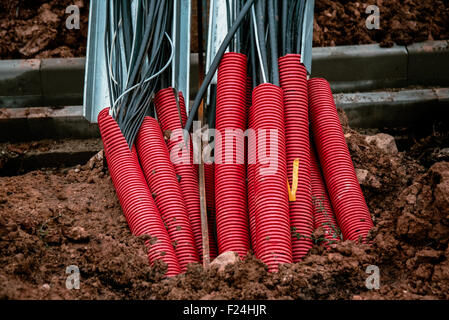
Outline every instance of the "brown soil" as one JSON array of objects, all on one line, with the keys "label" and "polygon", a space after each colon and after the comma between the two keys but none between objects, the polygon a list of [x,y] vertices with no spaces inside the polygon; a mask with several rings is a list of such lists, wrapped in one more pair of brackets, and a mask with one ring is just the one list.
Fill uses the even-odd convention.
[{"label": "brown soil", "polygon": [[[245,261],[227,267],[222,274],[215,269],[205,270],[199,265],[192,265],[186,274],[170,279],[163,279],[164,266],[149,267],[142,239],[135,238],[130,233],[116,197],[110,177],[103,161],[94,161],[74,168],[31,172],[20,176],[0,178],[0,297],[10,299],[129,299],[341,299],[449,299],[449,162],[436,162],[427,169],[404,152],[394,155],[386,154],[374,145],[367,144],[362,135],[344,126],[355,167],[368,170],[370,177],[362,187],[375,224],[372,234],[372,245],[362,245],[347,241],[328,250],[316,245],[301,263],[281,266],[279,273],[269,273],[261,262],[250,256]],[[81,290],[69,290],[65,288],[66,268],[70,265],[77,265],[81,273]],[[364,272],[369,264],[380,268],[380,290],[369,290],[364,286],[368,274]],[[347,121],[342,113],[342,124]]]},{"label": "brown soil", "polygon": [[[50,1],[46,0],[0,0],[0,59],[9,59],[67,57],[80,57],[85,56],[87,40],[89,0],[54,0]],[[66,28],[66,19],[70,16],[65,12],[67,7],[74,4],[80,8],[80,29],[72,29],[70,30]]]},{"label": "brown soil", "polygon": [[[430,1],[396,0],[364,0],[360,1],[344,0],[315,0],[315,17],[313,46],[325,46],[348,45],[379,43],[383,46],[391,46],[395,43],[402,45],[429,40],[442,40],[449,39],[449,2],[444,0]],[[89,0],[0,0],[0,59],[38,58],[61,57],[84,57],[86,52],[88,21]],[[80,30],[68,30],[65,26],[66,13],[65,8],[72,4],[77,4],[80,8],[81,17]],[[364,24],[368,16],[365,12],[366,6],[376,4],[380,10],[380,30],[368,30]],[[198,47],[197,38],[196,1],[192,1],[192,51],[197,53]]]},{"label": "brown soil", "polygon": [[[315,0],[315,17],[313,46],[328,46],[362,44],[379,43],[383,46],[391,46],[395,43],[399,45],[406,45],[416,42],[420,42],[428,40],[444,40],[449,39],[449,1],[444,0],[428,1],[400,0],[360,0],[356,1],[350,0]],[[380,30],[368,30],[364,24],[368,15],[365,11],[368,5],[378,5],[380,12]]]}]

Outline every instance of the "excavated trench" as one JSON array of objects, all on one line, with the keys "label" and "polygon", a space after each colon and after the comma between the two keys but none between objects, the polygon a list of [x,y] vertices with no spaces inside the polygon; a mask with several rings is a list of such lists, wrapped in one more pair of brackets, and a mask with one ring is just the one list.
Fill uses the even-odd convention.
[{"label": "excavated trench", "polygon": [[[397,153],[382,135],[371,141],[364,135],[348,127],[346,117],[341,112],[341,119],[349,148],[375,226],[371,233],[372,245],[361,245],[346,241],[327,250],[319,245],[320,230],[315,231],[316,244],[301,263],[282,266],[278,273],[268,273],[266,266],[250,255],[244,262],[227,266],[223,273],[215,269],[205,270],[199,265],[191,265],[186,274],[169,279],[163,279],[164,267],[161,263],[149,268],[143,239],[136,238],[131,235],[119,205],[104,159],[97,157],[73,167],[70,161],[63,167],[18,172],[0,178],[0,298],[19,299],[79,299],[317,299],[423,299],[434,298],[447,299],[449,290],[449,215],[449,159],[447,155],[449,144],[448,132],[436,131],[424,138],[402,131],[403,148]],[[71,265],[79,266],[81,274],[81,290],[66,290],[66,268]],[[369,290],[364,284],[369,275],[366,271],[369,265],[378,266],[380,274],[380,290]],[[22,150],[24,145],[8,144],[11,152]]]}]

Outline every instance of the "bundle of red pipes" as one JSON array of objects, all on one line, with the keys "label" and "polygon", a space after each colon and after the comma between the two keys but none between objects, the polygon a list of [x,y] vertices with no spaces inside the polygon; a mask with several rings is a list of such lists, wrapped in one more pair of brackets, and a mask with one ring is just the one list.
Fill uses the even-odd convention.
[{"label": "bundle of red pipes", "polygon": [[[308,79],[299,55],[288,55],[279,59],[281,86],[265,83],[251,90],[252,100],[248,100],[247,60],[244,54],[228,53],[223,57],[218,70],[216,131],[220,132],[220,139],[216,134],[215,165],[207,164],[206,177],[207,205],[209,216],[216,219],[216,233],[213,222],[209,224],[209,237],[212,258],[226,251],[236,251],[242,259],[251,251],[275,272],[282,263],[299,262],[316,241],[328,246],[342,239],[367,242],[367,235],[373,224],[353,167],[329,84],[325,79]],[[167,276],[173,276],[185,271],[188,263],[200,262],[202,255],[199,185],[197,168],[192,162],[192,141],[185,142],[183,134],[172,134],[177,130],[182,130],[186,120],[184,99],[181,94],[178,105],[173,89],[169,88],[158,92],[154,99],[158,120],[146,116],[137,136],[136,147],[130,150],[117,124],[105,108],[99,115],[98,120],[110,173],[121,205],[132,233],[150,236],[147,242],[150,264],[160,258],[168,265]],[[323,228],[325,235],[323,239],[313,239],[312,234],[316,228]],[[234,131],[247,132],[247,144],[241,141]],[[174,162],[173,156],[183,154]]]}]

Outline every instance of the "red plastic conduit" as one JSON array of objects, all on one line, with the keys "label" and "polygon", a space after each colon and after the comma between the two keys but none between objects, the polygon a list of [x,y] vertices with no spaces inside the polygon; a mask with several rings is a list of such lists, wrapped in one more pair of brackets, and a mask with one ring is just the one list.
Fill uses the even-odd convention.
[{"label": "red plastic conduit", "polygon": [[312,197],[312,192],[310,178],[310,151],[309,128],[307,82],[307,70],[301,62],[299,54],[287,54],[279,59],[279,66],[281,86],[284,92],[284,108],[287,163],[287,177],[291,187],[292,181],[293,164],[295,159],[299,159],[298,178],[298,187],[296,193],[296,201],[289,201],[289,206],[292,236],[292,247],[293,261],[298,262],[304,257],[313,245],[311,236],[314,228]]},{"label": "red plastic conduit", "polygon": [[248,152],[247,165],[247,181],[248,195],[247,200],[248,205],[249,221],[250,232],[251,246],[256,257],[258,257],[257,240],[257,233],[255,215],[255,199],[254,176],[254,169],[257,149],[256,142],[256,136],[254,132],[254,123],[252,106],[249,104],[248,113],[248,131],[247,148]]},{"label": "red plastic conduit", "polygon": [[[210,164],[204,164],[205,176],[206,200],[206,205],[208,213],[209,239],[209,255],[211,261],[217,257],[217,250],[216,239],[214,230],[216,229],[215,220],[215,203],[214,194],[215,190],[214,181],[214,163]],[[182,93],[183,92],[179,92],[179,96],[181,112],[181,116],[183,123],[183,128],[187,120],[185,100]],[[198,177],[198,165],[194,164],[195,173]],[[191,157],[193,163],[193,153]],[[212,185],[210,184],[210,180],[212,180]]]},{"label": "red plastic conduit", "polygon": [[214,230],[216,230],[215,205],[215,178],[214,167],[215,167],[214,163],[205,163],[204,166],[205,179],[206,197],[206,203],[208,215],[208,225],[210,230],[209,234],[214,236],[214,240],[210,242],[210,259],[213,260],[217,255],[217,250]]},{"label": "red plastic conduit", "polygon": [[325,240],[324,245],[332,244],[340,241],[340,232],[333,209],[331,205],[327,191],[313,146],[311,145],[310,149],[311,161],[311,178],[312,194],[314,218],[314,228],[323,228],[325,232],[324,236]]},{"label": "red plastic conduit", "polygon": [[[279,264],[292,263],[292,254],[290,224],[288,197],[286,182],[287,182],[284,122],[283,92],[281,88],[267,82],[255,88],[253,92],[253,104],[251,110],[251,122],[257,133],[257,158],[254,167],[255,220],[257,237],[256,248],[258,258],[268,265],[270,271],[277,271]],[[277,138],[277,152],[269,155],[271,161],[266,165],[266,159],[260,158],[261,150],[270,151],[273,138]],[[271,130],[277,133],[277,137],[273,136],[268,132],[269,139],[262,139],[261,130]]]},{"label": "red plastic conduit", "polygon": [[361,241],[366,242],[366,237],[369,231],[373,226],[372,220],[358,181],[355,172],[339,119],[337,111],[329,83],[324,79],[316,78],[308,81],[310,114],[313,135],[323,173],[333,208],[337,217],[337,221],[340,227],[345,240]]},{"label": "red plastic conduit", "polygon": [[152,239],[145,242],[148,248],[148,255],[150,263],[152,264],[159,259],[167,263],[168,267],[166,274],[168,276],[174,276],[180,273],[180,266],[174,250],[169,236],[165,228],[159,212],[153,200],[152,195],[145,180],[145,178],[139,165],[137,155],[135,151],[131,152],[125,139],[119,127],[116,122],[109,114],[109,108],[105,108],[98,114],[98,122],[110,174],[121,206],[131,231],[136,236],[144,235],[149,235]]},{"label": "red plastic conduit", "polygon": [[[224,149],[226,139],[231,139],[230,135],[226,137],[226,130],[236,129],[241,130],[242,138],[246,127],[247,57],[239,53],[225,53],[218,68],[216,109],[216,130],[221,134],[216,136],[215,153],[215,187],[217,234],[219,254],[228,251],[237,252],[242,259],[246,257],[250,245],[246,193],[246,172],[244,161],[244,144],[240,146],[234,142],[232,151]],[[233,152],[231,164],[226,160],[230,155],[224,152]]]},{"label": "red plastic conduit", "polygon": [[[201,217],[199,197],[199,188],[197,171],[192,162],[192,152],[190,152],[190,164],[188,159],[182,164],[174,164],[175,171],[180,178],[180,184],[183,197],[188,211],[196,246],[202,261],[202,244],[201,221]],[[167,88],[159,91],[154,98],[154,102],[159,122],[160,122],[162,131],[164,134],[169,131],[181,130],[183,127],[180,120],[178,110],[174,93],[172,88]],[[174,150],[179,150],[178,145],[185,147],[185,143],[182,135],[178,135],[178,139],[171,139],[166,142],[170,153]],[[215,246],[212,230],[209,230],[210,247]],[[180,105],[182,106],[183,101],[180,94]],[[190,142],[190,151],[192,151],[192,145]]]},{"label": "red plastic conduit", "polygon": [[255,222],[255,207],[254,176],[254,165],[253,160],[250,161],[249,159],[256,159],[256,144],[254,140],[254,136],[249,137],[249,135],[252,135],[253,125],[252,112],[251,108],[252,104],[252,83],[250,78],[248,76],[247,81],[247,94],[246,98],[247,118],[247,122],[248,132],[248,137],[245,139],[246,145],[245,149],[246,155],[245,161],[247,165],[246,169],[247,171],[247,203],[248,207],[251,247],[257,258],[257,238]]},{"label": "red plastic conduit", "polygon": [[186,271],[188,263],[200,262],[194,239],[189,217],[175,170],[171,162],[168,150],[158,123],[154,118],[149,117],[145,117],[138,134],[136,142],[137,151],[144,174],[169,235],[175,249],[182,272]]}]

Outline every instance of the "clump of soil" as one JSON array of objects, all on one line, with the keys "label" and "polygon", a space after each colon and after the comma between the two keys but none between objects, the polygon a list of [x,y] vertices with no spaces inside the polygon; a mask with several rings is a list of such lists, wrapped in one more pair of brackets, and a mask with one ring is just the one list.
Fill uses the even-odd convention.
[{"label": "clump of soil", "polygon": [[[75,1],[69,0],[0,0],[0,59],[43,58],[61,57],[65,58],[70,57],[78,57],[85,56],[87,40],[89,0],[79,0]],[[80,11],[80,29],[68,29],[66,26],[66,20],[70,14],[66,13],[66,8],[71,5],[77,5]]]},{"label": "clump of soil", "polygon": [[[137,239],[130,234],[115,194],[107,169],[102,161],[91,161],[86,165],[68,169],[49,171],[34,171],[21,176],[0,179],[0,297],[38,299],[62,298],[113,299],[365,299],[449,299],[449,162],[436,162],[428,169],[403,152],[393,154],[384,152],[373,143],[367,143],[364,136],[348,127],[343,112],[341,118],[355,168],[366,171],[370,178],[361,185],[375,224],[370,236],[372,245],[363,245],[348,241],[333,245],[329,249],[316,245],[300,263],[281,266],[279,273],[269,273],[265,265],[250,255],[242,262],[227,266],[223,273],[214,268],[207,270],[196,264],[190,265],[186,274],[163,280],[164,267],[161,263],[151,268],[148,264],[143,239]],[[81,273],[81,290],[69,290],[65,288],[66,267],[77,264]],[[380,273],[380,290],[368,290],[365,283],[369,275],[365,271],[369,265],[378,266]]]},{"label": "clump of soil", "polygon": [[418,140],[407,152],[409,156],[419,161],[423,166],[429,167],[436,162],[443,161],[449,161],[449,133],[444,133],[437,132],[429,136]]},{"label": "clump of soil", "polygon": [[[395,43],[399,45],[406,45],[416,42],[420,42],[428,40],[444,40],[449,39],[449,2],[441,0],[431,1],[396,0],[341,0],[337,1],[331,0],[315,0],[315,17],[313,46],[331,46],[361,44],[379,43],[383,46],[390,47]],[[370,5],[378,6],[380,13],[380,29],[368,30],[365,24],[368,16],[365,9]]]}]

